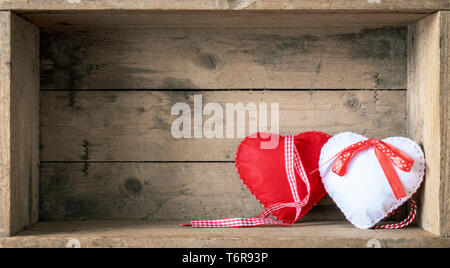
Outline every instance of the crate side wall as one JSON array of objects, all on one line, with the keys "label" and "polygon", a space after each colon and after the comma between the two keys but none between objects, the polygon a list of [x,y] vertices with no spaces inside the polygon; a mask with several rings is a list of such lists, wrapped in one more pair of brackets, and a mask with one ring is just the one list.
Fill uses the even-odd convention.
[{"label": "crate side wall", "polygon": [[421,143],[424,149],[427,161],[426,177],[423,189],[419,195],[421,204],[420,217],[420,225],[426,230],[439,235],[448,235],[447,219],[449,211],[448,194],[448,123],[448,53],[449,49],[448,42],[448,12],[439,12],[428,17],[409,27],[408,52],[408,133],[412,138]]},{"label": "crate side wall", "polygon": [[9,12],[1,12],[2,44],[0,48],[2,56],[2,70],[0,68],[2,97],[2,137],[2,192],[1,201],[2,235],[9,236],[21,231],[38,220],[38,195],[39,151],[38,147],[39,111],[39,31],[36,26]]},{"label": "crate side wall", "polygon": [[1,176],[0,180],[1,184],[0,191],[0,236],[6,236],[10,234],[10,194],[10,151],[11,153],[10,144],[10,87],[11,71],[10,64],[11,52],[10,47],[11,27],[10,12],[0,12],[0,84],[0,111],[1,109],[0,118],[0,141],[1,167],[0,171]]},{"label": "crate side wall", "polygon": [[441,122],[442,135],[441,146],[441,181],[441,188],[442,194],[440,198],[442,202],[440,206],[442,218],[441,227],[442,229],[441,234],[446,237],[450,237],[450,202],[448,201],[450,198],[450,107],[449,109],[450,103],[450,12],[440,12],[441,16],[441,35],[440,39],[441,59],[441,96],[440,101],[442,109]]}]

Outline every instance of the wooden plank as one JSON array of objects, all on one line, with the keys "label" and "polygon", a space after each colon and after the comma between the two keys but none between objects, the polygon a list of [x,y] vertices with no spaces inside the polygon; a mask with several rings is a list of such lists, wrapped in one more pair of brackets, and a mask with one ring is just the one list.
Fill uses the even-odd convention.
[{"label": "wooden plank", "polygon": [[425,230],[442,235],[448,235],[448,227],[447,216],[450,212],[448,201],[449,196],[447,188],[449,183],[448,158],[448,93],[449,87],[448,76],[448,56],[449,52],[448,31],[448,12],[434,14],[411,26],[409,30],[408,47],[408,65],[409,69],[408,78],[408,134],[423,145],[427,161],[427,171],[425,184],[421,196],[422,207],[421,212],[421,225]]},{"label": "wooden plank", "polygon": [[[119,247],[149,247],[200,248],[283,248],[336,247],[341,248],[359,247],[363,248],[371,246],[374,242],[383,248],[403,248],[408,247],[415,248],[439,247],[446,248],[450,247],[450,240],[435,236],[416,227],[411,227],[399,230],[359,230],[344,222],[327,221],[298,224],[289,228],[272,227],[231,229],[196,229],[179,226],[180,221],[164,221],[141,221],[45,222],[39,223],[29,229],[18,236],[11,238],[0,238],[0,247],[48,247],[65,248],[71,239],[79,240],[81,248],[98,247],[114,248]],[[174,254],[173,258],[183,258]]]},{"label": "wooden plank", "polygon": [[11,51],[10,41],[11,37],[11,27],[10,12],[1,12],[0,15],[0,83],[0,149],[1,158],[0,156],[1,165],[0,172],[1,176],[0,193],[0,236],[8,235],[11,227],[10,220],[10,177],[10,133],[10,87],[11,69],[10,65]]},{"label": "wooden plank", "polygon": [[[40,219],[44,221],[89,220],[118,220],[131,219],[135,220],[176,219],[186,220],[231,217],[253,217],[259,214],[263,208],[242,183],[235,169],[234,163],[90,163],[87,168],[84,163],[44,163],[41,168]],[[336,206],[327,198],[305,216],[303,220],[343,220],[344,218]]]},{"label": "wooden plank", "polygon": [[271,28],[268,22],[264,28],[197,28],[103,29],[55,31],[49,30],[43,32],[41,45],[41,88],[45,90],[102,89],[314,89],[406,89],[406,27],[383,27],[372,28],[362,27],[340,28]]},{"label": "wooden plank", "polygon": [[440,67],[441,69],[441,79],[440,83],[442,92],[440,101],[441,109],[441,127],[442,131],[441,150],[441,190],[443,194],[440,197],[441,202],[440,207],[441,208],[440,212],[442,220],[441,225],[442,230],[441,234],[447,237],[450,237],[450,202],[447,201],[450,199],[450,108],[449,110],[450,102],[450,25],[450,12],[440,12],[441,16],[441,32],[440,43],[441,63]]},{"label": "wooden plank", "polygon": [[38,201],[39,187],[39,41],[39,28],[34,25],[15,15],[11,15],[11,27],[12,31],[11,46],[12,51],[11,58],[11,165],[11,173],[12,193],[11,200],[14,205],[12,208],[12,213],[13,217],[11,233],[15,233],[32,224],[38,221],[38,211],[39,205]]},{"label": "wooden plank", "polygon": [[2,12],[0,16],[1,40],[0,52],[1,56],[0,78],[1,120],[1,189],[1,205],[0,236],[9,236],[22,230],[27,226],[38,221],[38,178],[39,154],[38,150],[39,100],[39,28],[8,12]]},{"label": "wooden plank", "polygon": [[[228,161],[233,161],[237,147],[244,136],[238,137],[236,129],[232,139],[226,136],[226,103],[256,104],[267,103],[270,109],[272,103],[279,103],[279,126],[281,135],[316,130],[334,134],[345,131],[354,131],[370,137],[381,138],[398,135],[405,135],[406,127],[406,91],[334,91],[173,91],[50,91],[41,93],[41,160],[46,161]],[[170,114],[174,104],[183,102],[190,106],[193,114],[194,95],[202,95],[203,105],[210,103],[218,103],[223,110],[224,116],[223,138],[174,138],[171,132],[172,124],[179,116]],[[248,119],[245,124],[235,125],[237,130],[243,130],[249,135]],[[268,120],[268,131],[275,128]],[[204,116],[203,120],[207,120],[211,116]],[[267,113],[258,113],[260,117]],[[190,137],[194,137],[193,130]]]},{"label": "wooden plank", "polygon": [[241,10],[245,9],[254,10],[291,10],[314,11],[394,11],[401,12],[424,11],[434,11],[442,9],[450,9],[450,6],[447,0],[385,0],[381,1],[353,0],[342,1],[326,0],[300,0],[279,1],[251,0],[218,0],[214,1],[206,0],[174,0],[170,1],[162,0],[147,1],[125,0],[69,0],[65,1],[57,0],[0,0],[0,9],[13,10],[232,10]]},{"label": "wooden plank", "polygon": [[41,28],[64,31],[72,29],[132,28],[221,28],[225,27],[244,28],[259,28],[263,27],[278,28],[312,28],[358,27],[377,28],[391,26],[406,26],[419,20],[428,15],[427,13],[409,13],[401,14],[395,13],[379,14],[359,14],[317,13],[309,14],[296,11],[134,11],[77,11],[67,12],[61,11],[20,13],[27,19]]}]

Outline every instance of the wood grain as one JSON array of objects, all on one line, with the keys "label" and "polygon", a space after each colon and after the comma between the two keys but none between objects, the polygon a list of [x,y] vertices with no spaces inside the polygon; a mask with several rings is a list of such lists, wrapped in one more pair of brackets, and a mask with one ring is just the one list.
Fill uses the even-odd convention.
[{"label": "wood grain", "polygon": [[364,248],[370,245],[369,241],[375,239],[380,242],[380,247],[387,248],[402,248],[407,247],[416,248],[439,247],[446,248],[450,247],[450,240],[433,235],[416,227],[411,227],[399,230],[359,230],[344,222],[323,221],[298,224],[288,228],[273,227],[259,228],[224,229],[195,229],[179,226],[180,221],[169,221],[119,221],[45,222],[36,224],[19,236],[11,238],[0,238],[0,247],[48,247],[65,248],[71,238],[79,240],[82,248],[97,247],[113,248],[120,247],[135,247],[202,248],[290,248],[313,247],[328,248],[332,247],[343,248],[359,247]]},{"label": "wood grain", "polygon": [[360,26],[347,28],[271,28],[268,22],[263,28],[173,28],[127,29],[44,30],[42,34],[41,49],[41,90],[103,89],[288,89],[406,89],[406,27],[383,27],[369,28]]},{"label": "wood grain", "polygon": [[0,108],[2,116],[0,121],[1,137],[1,193],[0,236],[7,236],[17,233],[38,220],[38,188],[39,166],[38,138],[39,114],[39,31],[37,27],[9,12],[0,12],[0,28],[1,38],[0,53],[1,57],[0,78]]},{"label": "wood grain", "polygon": [[310,14],[297,11],[200,11],[122,11],[109,11],[68,11],[37,12],[21,13],[24,17],[41,28],[62,31],[77,29],[90,29],[119,28],[123,29],[138,28],[142,29],[151,28],[222,28],[294,28],[334,28],[359,27],[376,28],[398,26],[406,26],[419,20],[428,15],[427,13],[409,13],[401,14],[397,13],[355,14],[323,13],[314,13]]},{"label": "wood grain", "polygon": [[448,111],[449,71],[448,67],[449,59],[449,41],[448,11],[432,15],[409,27],[408,49],[409,53],[408,58],[408,134],[423,145],[427,162],[427,170],[425,184],[421,194],[421,225],[424,229],[439,235],[448,235],[448,216],[450,212],[448,200],[449,171],[448,166]]},{"label": "wood grain", "polygon": [[450,103],[450,12],[440,12],[441,18],[441,29],[440,46],[441,66],[440,64],[441,72],[441,97],[440,101],[441,111],[441,128],[442,132],[441,149],[441,188],[442,194],[440,197],[441,207],[440,212],[442,220],[441,225],[442,230],[441,234],[447,237],[450,237],[450,202],[448,201],[450,198],[450,107],[449,109]]},{"label": "wood grain", "polygon": [[11,27],[12,31],[11,46],[12,51],[11,58],[11,150],[11,173],[12,193],[12,202],[16,205],[13,207],[14,223],[14,229],[10,230],[14,233],[38,221],[39,157],[39,44],[39,29],[34,25],[15,15],[11,15]]},{"label": "wood grain", "polygon": [[[343,91],[333,90],[331,91],[146,91],[57,91],[41,92],[41,160],[47,161],[233,161],[238,144],[244,138],[188,138],[174,139],[171,133],[172,124],[177,117],[171,115],[172,105],[183,101],[193,109],[194,95],[203,95],[203,105],[209,103],[219,103],[225,112],[227,103],[279,103],[280,131],[282,135],[314,130],[323,131],[331,135],[345,131],[353,131],[368,136],[379,138],[406,134],[406,91]],[[248,118],[245,125],[236,125],[237,129],[245,128],[248,136]],[[269,122],[269,131],[273,127]],[[204,116],[203,121],[210,117]]]},{"label": "wood grain", "polygon": [[10,12],[0,12],[0,94],[0,143],[1,165],[0,172],[1,176],[0,193],[0,236],[4,236],[10,234],[11,225],[10,221],[11,205],[10,178],[11,174],[10,165],[11,163],[10,158],[11,148],[10,139],[11,135],[10,130],[10,102],[11,94],[10,89],[11,69],[10,65],[11,51],[10,41],[11,37],[11,16]]},{"label": "wood grain", "polygon": [[[232,217],[255,217],[264,209],[242,183],[238,176],[233,163],[90,163],[88,173],[83,163],[43,163],[41,170],[40,217],[41,221],[92,220],[121,220],[130,219],[134,220],[177,219],[187,220]],[[342,214],[330,199],[326,198],[303,218],[303,220],[344,220]]]},{"label": "wood grain", "polygon": [[284,1],[278,0],[274,1],[256,0],[219,0],[215,1],[205,0],[174,0],[170,1],[162,0],[145,1],[127,0],[92,0],[72,1],[50,0],[0,0],[0,9],[13,10],[95,10],[167,10],[241,10],[245,9],[256,10],[291,10],[314,11],[394,11],[398,12],[429,11],[429,12],[444,9],[450,9],[450,5],[447,0],[388,0],[378,1],[356,0],[337,1],[331,0],[294,0]]},{"label": "wood grain", "polygon": [[[441,151],[443,162],[441,169],[443,182],[444,196],[441,196],[441,201],[443,204],[441,207],[441,215],[444,215],[444,221],[442,226],[443,230],[441,233],[450,238],[450,202],[447,201],[450,199],[450,107],[449,109],[450,103],[450,12],[441,12],[441,21],[442,27],[441,40],[441,55],[442,59],[441,66],[442,71],[441,82],[442,88],[444,92],[442,100],[442,105],[444,114],[442,115],[445,119],[445,109],[447,109],[447,121],[443,120],[441,122],[444,136],[442,146],[444,149]],[[445,99],[445,95],[447,95],[447,102]]]}]

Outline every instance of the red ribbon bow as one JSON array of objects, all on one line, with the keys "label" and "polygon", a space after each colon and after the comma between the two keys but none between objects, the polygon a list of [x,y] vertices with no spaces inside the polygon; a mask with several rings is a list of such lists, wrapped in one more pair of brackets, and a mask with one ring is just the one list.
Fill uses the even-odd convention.
[{"label": "red ribbon bow", "polygon": [[397,166],[401,171],[410,172],[414,164],[414,160],[404,153],[395,147],[385,142],[374,139],[369,139],[371,140],[361,141],[346,148],[339,153],[336,162],[334,163],[332,171],[338,175],[343,176],[346,174],[347,166],[349,162],[355,154],[372,146],[374,146],[374,150],[377,158],[390,185],[397,199],[400,199],[406,197],[406,193],[395,169],[393,165]]}]

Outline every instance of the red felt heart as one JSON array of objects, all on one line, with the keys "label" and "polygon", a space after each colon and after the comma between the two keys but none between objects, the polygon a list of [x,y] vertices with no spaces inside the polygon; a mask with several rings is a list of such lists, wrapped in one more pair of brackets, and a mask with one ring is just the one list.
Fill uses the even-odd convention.
[{"label": "red felt heart", "polygon": [[[236,167],[241,179],[246,186],[265,208],[277,203],[289,203],[294,202],[289,185],[286,173],[285,162],[285,138],[281,136],[270,137],[267,133],[259,134],[248,137],[239,145],[236,157]],[[316,204],[323,198],[326,194],[319,172],[309,173],[317,169],[322,147],[331,137],[323,132],[305,132],[295,136],[294,141],[302,162],[307,173],[311,189],[309,202],[302,209],[300,216],[296,220],[300,219]],[[272,213],[272,215],[281,221],[286,223],[291,222],[295,218],[296,212],[296,208],[284,208]],[[296,174],[298,189],[301,200],[306,196],[306,188],[300,177]],[[279,138],[279,142],[277,147],[273,149],[262,149],[261,143],[266,144],[274,138]]]}]

